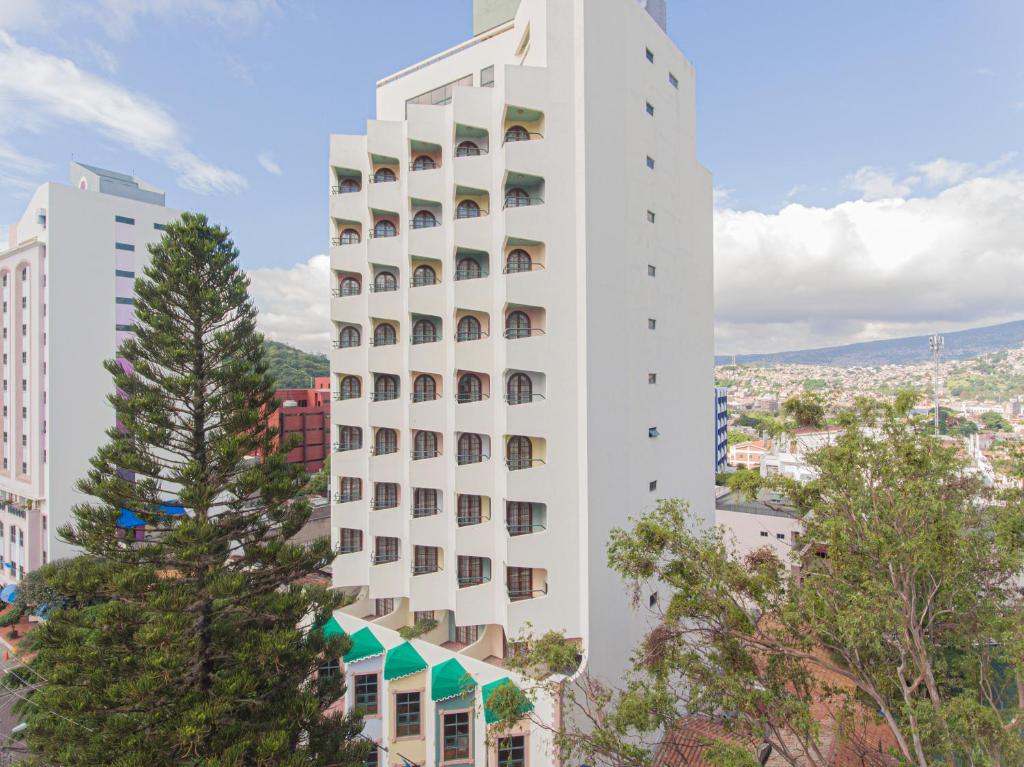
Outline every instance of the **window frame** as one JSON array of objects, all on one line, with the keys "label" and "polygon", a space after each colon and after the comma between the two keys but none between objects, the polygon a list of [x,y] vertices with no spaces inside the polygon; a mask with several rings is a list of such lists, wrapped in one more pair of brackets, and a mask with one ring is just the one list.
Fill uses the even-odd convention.
[{"label": "window frame", "polygon": [[378,718],[381,716],[380,711],[380,672],[370,672],[362,674],[353,674],[352,685],[352,705],[354,710],[360,707],[360,680],[373,679],[373,694],[372,713],[365,705],[363,708],[364,712],[364,718]]},{"label": "window frame", "polygon": [[[441,715],[440,764],[444,767],[451,765],[474,764],[474,717],[471,709],[444,710]],[[449,718],[460,720],[454,724],[460,731],[464,726],[465,732],[456,731],[451,737],[465,743],[465,754],[460,751],[449,755],[448,742],[449,742],[448,723]],[[465,722],[461,722],[464,716]]]},{"label": "window frame", "polygon": [[[392,690],[392,710],[394,714],[392,722],[392,741],[396,741],[424,739],[425,735],[423,724],[423,704],[424,690],[419,688],[414,690]],[[409,710],[403,711],[399,708],[404,705],[408,707],[412,704],[408,702],[403,703],[400,699],[404,697],[415,696],[415,720],[411,725],[409,721],[403,722],[403,717],[407,719],[413,715]],[[403,732],[403,727],[408,728],[413,725],[416,730]]]}]

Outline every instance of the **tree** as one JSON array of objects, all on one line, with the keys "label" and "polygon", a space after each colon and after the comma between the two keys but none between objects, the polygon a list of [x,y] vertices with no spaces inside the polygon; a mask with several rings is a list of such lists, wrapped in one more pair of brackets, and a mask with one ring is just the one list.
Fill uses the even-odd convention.
[{"label": "tree", "polygon": [[1010,432],[1013,430],[1012,426],[1005,417],[998,413],[992,412],[986,412],[981,415],[981,419],[986,429],[990,431],[1001,431]]},{"label": "tree", "polygon": [[[611,537],[608,559],[638,599],[658,587],[671,594],[652,609],[656,624],[633,655],[632,670],[621,686],[579,672],[575,685],[545,674],[550,660],[573,645],[560,636],[542,636],[515,665],[565,701],[570,711],[555,738],[564,754],[598,765],[646,765],[663,732],[673,733],[684,712],[720,717],[740,734],[770,743],[777,758],[796,767],[828,766],[827,747],[835,737],[855,753],[876,752],[881,742],[892,765],[1006,767],[1024,763],[1023,614],[1018,576],[1024,566],[1024,498],[1020,489],[993,497],[956,454],[927,433],[915,429],[908,414],[912,398],[898,397],[895,404],[862,403],[839,418],[843,430],[835,442],[808,457],[820,476],[806,485],[777,480],[804,518],[803,544],[785,565],[766,555],[736,561],[719,531],[699,524],[682,501],[667,501]],[[734,748],[719,764],[744,763]]]},{"label": "tree", "polygon": [[799,394],[791,396],[782,403],[781,409],[783,416],[793,421],[797,427],[805,427],[821,428],[825,426],[826,420],[824,405],[820,396],[810,391],[804,391]]},{"label": "tree", "polygon": [[[117,419],[77,488],[95,500],[73,508],[74,521],[59,533],[86,553],[50,573],[48,586],[69,600],[30,636],[33,659],[27,681],[36,681],[21,708],[27,722],[27,744],[47,765],[359,765],[370,745],[357,739],[361,721],[324,712],[343,692],[341,676],[317,669],[346,650],[348,639],[319,631],[341,598],[326,588],[299,582],[333,559],[326,539],[301,547],[286,542],[309,519],[309,505],[296,497],[307,478],[300,467],[289,466],[263,416],[275,398],[246,278],[237,266],[238,252],[224,229],[211,225],[203,215],[185,213],[151,249],[152,261],[136,284],[136,336],[121,346],[118,359],[105,363],[117,392],[108,398]],[[117,527],[124,509],[146,523],[141,541]]]}]

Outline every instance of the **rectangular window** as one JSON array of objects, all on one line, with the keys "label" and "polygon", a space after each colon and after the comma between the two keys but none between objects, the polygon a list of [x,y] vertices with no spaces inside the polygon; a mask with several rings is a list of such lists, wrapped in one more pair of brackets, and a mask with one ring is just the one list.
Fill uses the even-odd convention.
[{"label": "rectangular window", "polygon": [[364,767],[379,767],[379,749],[375,743],[373,748],[366,756],[363,763]]},{"label": "rectangular window", "polygon": [[407,100],[407,107],[411,104],[444,105],[451,102],[453,94],[453,88],[457,86],[470,87],[473,85],[473,75],[471,74]]},{"label": "rectangular window", "polygon": [[648,318],[648,327],[651,331],[656,329],[656,319],[652,318]]},{"label": "rectangular window", "polygon": [[533,589],[532,568],[508,567],[508,592],[509,598],[513,601],[524,599],[529,599],[533,597]]},{"label": "rectangular window", "polygon": [[154,223],[154,225],[153,226],[155,230],[162,231],[166,231],[166,225],[159,223]]},{"label": "rectangular window", "polygon": [[135,219],[130,217],[115,215],[115,222],[124,224],[133,225],[135,224]]},{"label": "rectangular window", "polygon": [[646,102],[645,107],[647,114],[654,117],[655,111],[653,106],[650,102]]},{"label": "rectangular window", "polygon": [[375,540],[375,561],[384,563],[397,561],[399,556],[398,552],[399,548],[399,539],[395,537],[378,536]]},{"label": "rectangular window", "polygon": [[354,701],[355,707],[361,709],[364,715],[376,715],[378,711],[378,678],[377,674],[354,675]]},{"label": "rectangular window", "polygon": [[645,51],[645,53],[647,60],[651,63],[655,62],[654,61],[654,54],[648,47]]},{"label": "rectangular window", "polygon": [[647,213],[647,221],[650,223],[655,223],[656,219],[656,214],[652,211],[648,210]]},{"label": "rectangular window", "polygon": [[134,298],[116,297],[115,302],[116,304],[125,305],[134,305]]},{"label": "rectangular window", "polygon": [[766,531],[760,531],[760,537],[769,537],[769,533]]},{"label": "rectangular window", "polygon": [[443,719],[443,749],[442,758],[444,762],[463,760],[468,760],[472,759],[470,733],[470,720],[468,712],[447,713]]},{"label": "rectangular window", "polygon": [[648,156],[646,158],[646,164],[649,169],[653,170],[655,167],[655,161],[652,157]]},{"label": "rectangular window", "polygon": [[656,275],[656,267],[653,265],[648,265],[648,276],[653,277],[657,276]]},{"label": "rectangular window", "polygon": [[458,559],[458,581],[460,586],[464,586],[477,585],[483,583],[483,558],[475,556],[460,556]]},{"label": "rectangular window", "polygon": [[362,551],[362,531],[358,529],[341,528],[339,531],[339,551],[342,553],[350,553]]},{"label": "rectangular window", "polygon": [[421,696],[419,692],[403,692],[397,694],[395,698],[395,731],[396,737],[415,737],[421,735]]},{"label": "rectangular window", "polygon": [[648,373],[648,382],[651,386],[657,384],[657,373]]},{"label": "rectangular window", "polygon": [[132,325],[122,324],[118,324],[114,327],[118,331],[127,332],[131,332],[135,329]]},{"label": "rectangular window", "polygon": [[674,88],[678,89],[679,82],[675,75],[669,72],[669,79],[670,85]]},{"label": "rectangular window", "polygon": [[438,571],[438,551],[437,547],[429,546],[417,546],[414,547],[414,574],[430,573],[434,573]]},{"label": "rectangular window", "polygon": [[375,600],[375,614],[379,617],[390,614],[390,613],[394,612],[394,598],[379,598]]},{"label": "rectangular window", "polygon": [[526,755],[525,736],[519,735],[502,738],[499,737],[497,749],[497,763],[498,767],[525,767],[526,763]]},{"label": "rectangular window", "polygon": [[777,539],[781,540],[785,540],[785,537],[784,533],[777,533],[776,536]]},{"label": "rectangular window", "polygon": [[119,250],[128,251],[135,251],[135,246],[131,244],[116,242],[115,245],[115,249]]},{"label": "rectangular window", "polygon": [[481,70],[480,77],[480,87],[494,87],[494,75],[495,69],[493,65]]},{"label": "rectangular window", "polygon": [[414,611],[414,621],[417,622],[431,620],[435,619],[434,615],[434,611]]},{"label": "rectangular window", "polygon": [[656,480],[654,481],[650,481],[649,484],[649,491],[652,492],[656,491],[657,489],[658,484]]},{"label": "rectangular window", "polygon": [[115,275],[119,277],[131,278],[135,278],[135,272],[129,270],[115,269]]},{"label": "rectangular window", "polygon": [[653,426],[648,428],[648,434],[649,438],[655,438],[661,435],[657,427]]},{"label": "rectangular window", "polygon": [[456,626],[455,635],[455,641],[460,644],[469,645],[479,641],[480,625],[470,625],[468,626]]}]

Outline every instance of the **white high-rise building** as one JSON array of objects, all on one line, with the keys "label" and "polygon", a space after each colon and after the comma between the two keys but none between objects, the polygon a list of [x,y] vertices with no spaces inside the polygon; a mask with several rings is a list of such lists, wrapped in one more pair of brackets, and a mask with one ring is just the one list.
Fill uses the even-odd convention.
[{"label": "white high-rise building", "polygon": [[131,332],[135,275],[149,260],[147,245],[160,239],[162,227],[180,214],[164,206],[164,194],[134,177],[72,162],[69,185],[46,183],[37,188],[20,220],[9,228],[8,250],[0,253],[0,288],[2,292],[2,463],[0,467],[0,582],[14,582],[45,562],[72,554],[72,548],[58,539],[57,529],[71,519],[71,506],[87,500],[74,486],[89,470],[89,461],[115,420],[106,398],[112,391],[112,379],[101,363],[115,357],[118,346]]},{"label": "white high-rise building", "polygon": [[[686,498],[700,517],[714,523],[714,454],[706,444],[716,422],[706,394],[713,379],[711,178],[695,157],[695,70],[664,32],[665,2],[626,0],[476,0],[474,38],[377,82],[377,115],[363,136],[331,136],[329,161],[333,350],[332,539],[338,551],[332,577],[356,599],[335,618],[358,642],[346,665],[349,704],[377,713],[366,718],[366,734],[388,751],[379,764],[516,764],[520,748],[532,765],[554,764],[543,737],[524,724],[499,751],[488,752],[471,696],[446,697],[443,684],[453,661],[483,688],[506,676],[501,665],[522,635],[557,630],[578,641],[584,664],[593,673],[618,681],[645,626],[605,559],[609,532],[666,498]],[[438,625],[410,644],[427,668],[396,677],[409,650],[396,631],[427,619]]]}]

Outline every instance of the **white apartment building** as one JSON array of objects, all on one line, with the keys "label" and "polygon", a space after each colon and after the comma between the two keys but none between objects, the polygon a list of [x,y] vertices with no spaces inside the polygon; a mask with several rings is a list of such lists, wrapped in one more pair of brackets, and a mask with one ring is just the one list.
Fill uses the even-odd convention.
[{"label": "white apartment building", "polygon": [[101,362],[115,357],[118,346],[132,332],[134,275],[148,262],[147,245],[159,239],[162,226],[179,215],[164,206],[164,194],[134,177],[72,162],[69,185],[46,183],[37,188],[20,220],[9,227],[9,249],[0,253],[0,288],[2,292],[2,463],[0,467],[0,583],[15,582],[46,561],[72,554],[71,548],[58,539],[57,529],[70,520],[72,506],[87,500],[74,487],[86,473],[93,454],[115,421],[107,399],[113,385]]},{"label": "white apartment building", "polygon": [[[706,395],[713,377],[711,178],[696,158],[695,71],[664,31],[664,2],[627,0],[476,0],[473,38],[377,82],[377,113],[363,136],[331,136],[329,162],[333,350],[332,538],[339,554],[333,565],[334,584],[357,598],[334,619],[359,642],[346,664],[350,701],[369,711],[365,733],[387,750],[369,764],[555,764],[544,737],[525,726],[488,752],[479,695],[446,696],[443,681],[455,662],[483,692],[509,675],[501,667],[521,636],[557,630],[576,640],[588,670],[617,682],[646,626],[605,561],[609,532],[666,498],[685,498],[709,525],[714,515],[714,456],[706,441],[717,425]],[[438,627],[405,645],[397,631],[427,618]],[[420,671],[395,678],[411,648],[422,660]]]}]

